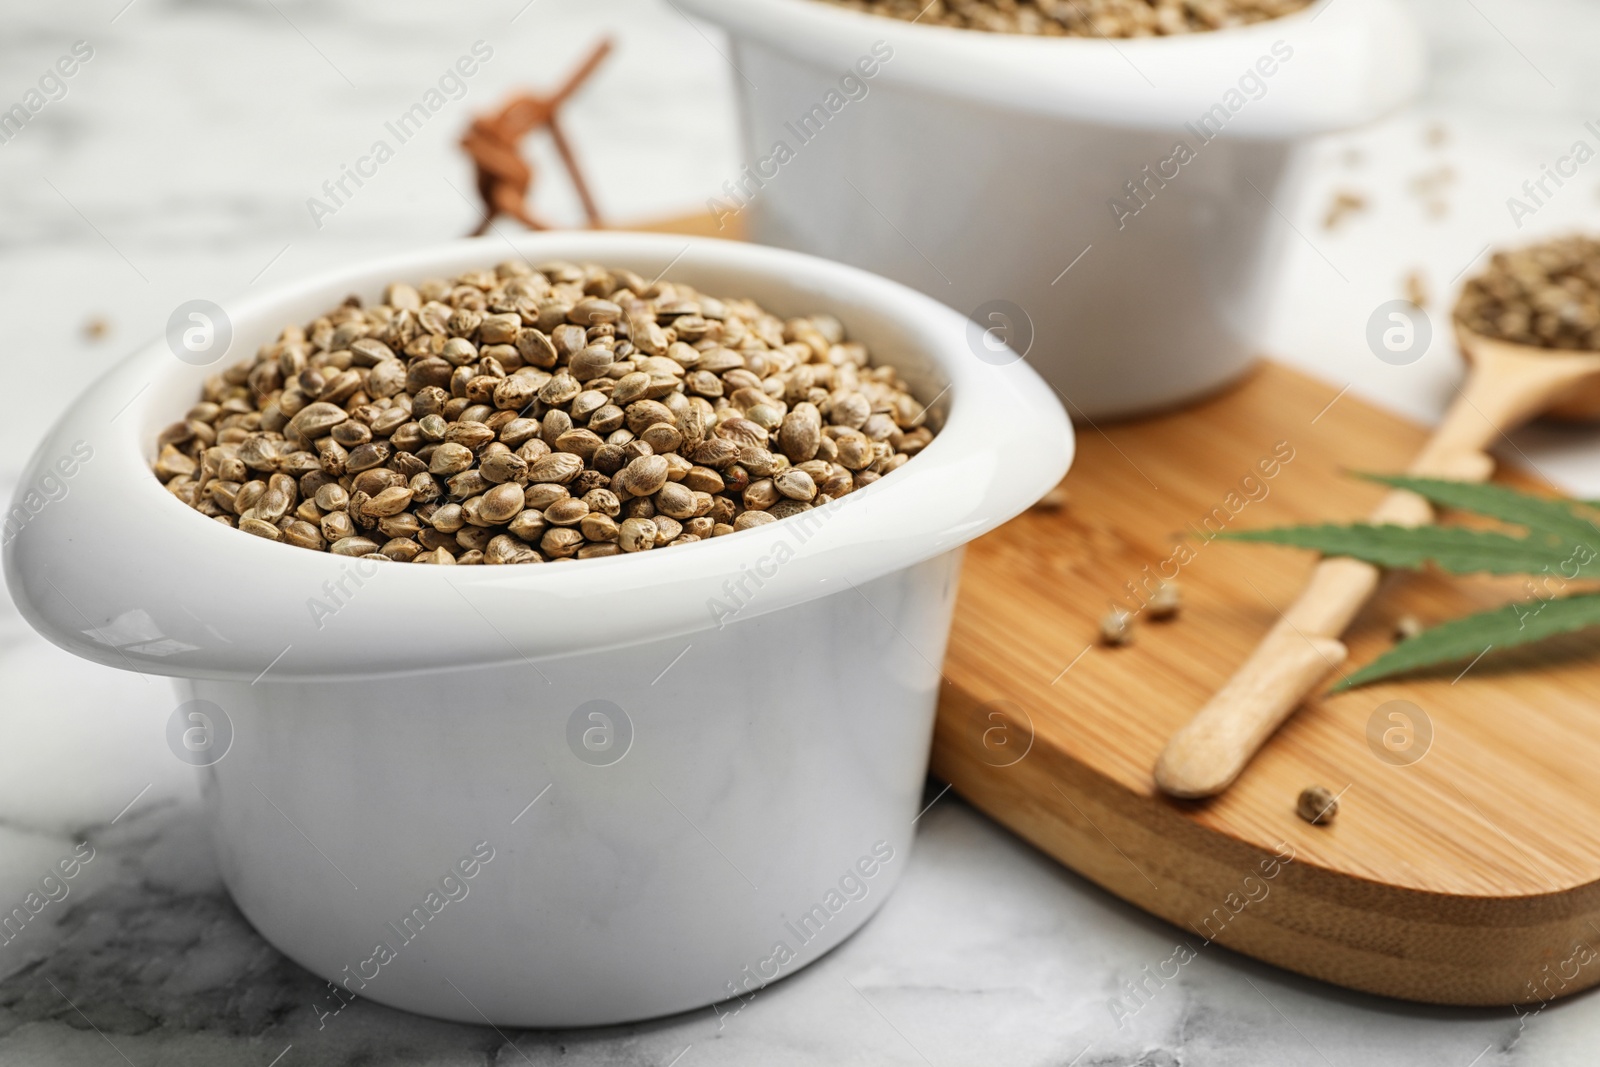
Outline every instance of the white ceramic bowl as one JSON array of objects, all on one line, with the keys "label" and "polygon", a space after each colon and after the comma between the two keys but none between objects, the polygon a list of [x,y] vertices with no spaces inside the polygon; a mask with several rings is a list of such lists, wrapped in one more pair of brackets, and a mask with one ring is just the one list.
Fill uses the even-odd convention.
[{"label": "white ceramic bowl", "polygon": [[[1393,0],[1325,0],[1291,17],[1219,32],[1128,40],[990,34],[883,18],[811,0],[683,0],[684,6],[729,30],[749,170],[734,176],[709,209],[720,218],[741,204],[753,239],[849,262],[915,286],[1007,337],[1063,393],[1075,417],[1119,416],[1182,402],[1213,390],[1242,372],[1252,360],[1279,247],[1293,236],[1281,216],[1297,141],[1368,121],[1410,99],[1423,77],[1420,35]],[[1198,124],[1217,105],[1209,127],[1221,136],[1202,141]],[[1185,163],[1174,149],[1181,141],[1195,154]]]},{"label": "white ceramic bowl", "polygon": [[[1049,389],[1024,363],[996,367],[973,357],[961,315],[895,283],[819,259],[752,245],[633,234],[560,234],[519,239],[520,255],[607,263],[685,281],[712,293],[750,296],[781,315],[830,310],[946,418],[942,433],[904,468],[820,513],[669,551],[559,565],[455,568],[371,564],[254,539],[209,520],[169,497],[146,467],[156,432],[190,406],[209,367],[187,366],[159,342],[135,354],[90,388],[45,439],[22,482],[24,489],[63,481],[5,548],[5,577],[26,618],[54,643],[101,664],[178,677],[214,722],[194,739],[214,759],[205,785],[222,871],[241,910],[269,941],[314,972],[378,1002],[452,1019],[524,1027],[606,1024],[706,1005],[793,971],[839,942],[873,913],[905,868],[922,783],[962,545],[1026,508],[1061,478],[1072,456],[1071,428]],[[504,244],[487,238],[387,258],[229,306],[237,360],[291,321],[306,321],[352,292],[374,299],[385,282],[451,273],[507,258]],[[205,727],[184,708],[170,737]]]}]

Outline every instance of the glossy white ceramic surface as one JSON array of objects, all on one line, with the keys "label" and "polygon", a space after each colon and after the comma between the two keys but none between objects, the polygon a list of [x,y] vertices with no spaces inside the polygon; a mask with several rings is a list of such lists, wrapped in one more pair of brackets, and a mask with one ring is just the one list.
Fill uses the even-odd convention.
[{"label": "glossy white ceramic surface", "polygon": [[[1241,373],[1257,353],[1265,301],[1289,231],[1275,206],[1292,175],[1295,144],[1306,137],[1375,119],[1413,96],[1423,75],[1419,36],[1393,0],[1327,0],[1291,17],[1221,32],[1119,41],[990,34],[875,17],[811,0],[684,0],[687,8],[726,27],[732,36],[748,169],[731,179],[710,209],[717,215],[741,207],[755,240],[843,260],[911,284],[1004,334],[1061,393],[1075,417],[1119,416],[1179,403],[1214,389]],[[862,78],[863,56],[876,73]]]},{"label": "glossy white ceramic surface", "polygon": [[[159,343],[136,354],[91,388],[42,444],[21,484],[37,487],[81,441],[91,454],[5,548],[6,579],[26,619],[59,646],[111,666],[179,677],[227,751],[204,771],[219,865],[242,911],[272,943],[318,974],[361,996],[428,1014],[514,1026],[594,1025],[647,1017],[714,1002],[806,965],[868,918],[900,875],[917,810],[962,544],[1024,509],[1060,479],[1072,457],[1071,427],[1049,390],[1023,362],[998,366],[974,355],[964,318],[909,289],[847,267],[760,246],[626,234],[557,234],[517,241],[528,260],[593,260],[756,299],[782,315],[830,309],[882,359],[896,364],[946,422],[934,444],[891,477],[806,517],[671,551],[561,565],[449,568],[364,563],[259,540],[206,519],[169,497],[146,468],[154,434],[188,407],[207,368],[185,365]],[[351,291],[374,298],[385,281],[454,272],[506,258],[505,245],[489,239],[392,257],[229,307],[238,359],[290,321],[305,320]],[[493,850],[452,902],[441,879],[475,851]]]},{"label": "glossy white ceramic surface", "polygon": [[[204,788],[222,875],[242,912],[271,943],[312,971],[382,1004],[463,1021],[521,1027],[593,1025],[657,1016],[744,995],[819,958],[876,912],[905,868],[920,800],[960,556],[957,550],[845,590],[704,634],[640,643],[614,651],[389,680],[323,683],[198,682],[193,694],[226,710],[235,732],[231,753],[208,771]],[[495,852],[465,891],[415,929],[401,924],[455,863],[483,841]],[[586,762],[569,743],[569,719],[592,701],[607,701],[607,721],[584,719],[600,761],[619,755],[609,766]],[[499,640],[482,622],[466,625],[480,641]],[[386,964],[374,958],[381,942],[395,954]]]}]

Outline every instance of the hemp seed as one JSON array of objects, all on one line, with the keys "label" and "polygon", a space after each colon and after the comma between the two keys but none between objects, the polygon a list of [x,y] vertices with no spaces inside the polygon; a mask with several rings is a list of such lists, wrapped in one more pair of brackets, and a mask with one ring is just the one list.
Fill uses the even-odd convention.
[{"label": "hemp seed", "polygon": [[1174,582],[1162,580],[1157,586],[1151,596],[1146,609],[1153,620],[1164,621],[1175,617],[1181,610],[1183,601],[1180,587]]},{"label": "hemp seed", "polygon": [[1113,647],[1125,646],[1133,641],[1134,635],[1131,614],[1120,608],[1114,608],[1101,619],[1099,627],[1100,639],[1103,644]]},{"label": "hemp seed", "polygon": [[1315,825],[1325,825],[1331,822],[1338,813],[1339,803],[1336,795],[1323,786],[1310,786],[1303,790],[1297,798],[1296,813],[1304,820]]}]

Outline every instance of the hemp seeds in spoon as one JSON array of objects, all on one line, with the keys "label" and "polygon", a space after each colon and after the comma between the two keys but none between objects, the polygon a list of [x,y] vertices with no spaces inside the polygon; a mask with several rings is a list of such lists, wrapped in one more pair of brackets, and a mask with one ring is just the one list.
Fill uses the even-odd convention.
[{"label": "hemp seeds in spoon", "polygon": [[1488,270],[1466,282],[1453,314],[1462,325],[1483,336],[1527,346],[1572,350],[1600,351],[1600,240],[1576,234],[1493,255]]}]

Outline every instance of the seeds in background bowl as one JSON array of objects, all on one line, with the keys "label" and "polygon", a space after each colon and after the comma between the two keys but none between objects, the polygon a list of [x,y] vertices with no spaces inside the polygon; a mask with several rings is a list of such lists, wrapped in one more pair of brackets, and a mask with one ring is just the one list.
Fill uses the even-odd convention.
[{"label": "seeds in background bowl", "polygon": [[891,366],[874,366],[864,345],[846,340],[841,323],[826,314],[783,321],[750,301],[709,297],[679,283],[646,281],[630,271],[589,265],[507,263],[447,280],[392,284],[373,308],[354,297],[306,326],[287,326],[276,341],[205,382],[199,403],[160,434],[153,470],[174,496],[212,518],[258,537],[336,554],[435,564],[503,564],[591,558],[692,543],[807,512],[880,479],[920,452],[934,438],[926,412]]},{"label": "seeds in background bowl", "polygon": [[1307,7],[1313,0],[930,0],[825,0],[830,3],[878,15],[926,24],[999,33],[1114,38],[1178,35],[1246,25],[1288,15]]},{"label": "seeds in background bowl", "polygon": [[1519,249],[1495,253],[1486,271],[1466,282],[1453,312],[1458,323],[1479,335],[1519,344],[1555,349],[1600,350],[1600,241],[1586,236],[1569,236]]}]

